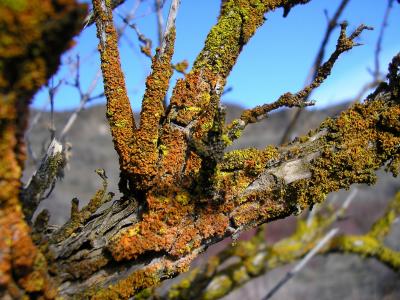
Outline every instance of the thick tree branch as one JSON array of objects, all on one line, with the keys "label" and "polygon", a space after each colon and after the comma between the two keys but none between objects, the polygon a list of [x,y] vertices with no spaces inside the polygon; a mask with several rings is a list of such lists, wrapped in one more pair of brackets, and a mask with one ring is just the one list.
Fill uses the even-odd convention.
[{"label": "thick tree branch", "polygon": [[97,213],[81,226],[79,230],[64,240],[53,243],[51,247],[57,260],[59,276],[65,282],[59,292],[65,296],[84,292],[88,295],[114,297],[121,294],[128,297],[142,289],[156,284],[161,280],[186,270],[191,260],[208,246],[228,236],[235,236],[249,228],[297,213],[309,206],[323,201],[327,194],[355,183],[374,183],[376,170],[388,163],[395,171],[399,166],[395,159],[400,155],[399,119],[400,111],[398,93],[400,55],[395,57],[390,67],[389,82],[384,84],[362,104],[358,104],[344,112],[337,119],[328,119],[316,130],[284,147],[268,147],[264,150],[248,149],[229,152],[217,166],[216,175],[211,182],[214,192],[212,201],[204,202],[200,201],[206,194],[194,189],[190,193],[173,185],[169,191],[162,191],[159,186],[146,194],[147,207],[135,206],[135,201],[119,200],[110,208]]},{"label": "thick tree branch", "polygon": [[[216,256],[210,258],[207,263],[193,269],[178,283],[173,285],[165,295],[157,295],[156,298],[173,300],[194,299],[203,299],[216,300],[241,287],[251,280],[275,269],[304,258],[325,237],[330,227],[337,221],[338,217],[342,217],[355,193],[351,193],[339,209],[331,215],[327,215],[320,213],[315,214],[310,221],[299,218],[295,232],[289,236],[273,244],[268,244],[265,240],[264,235],[260,234],[246,241],[240,241],[235,245],[222,251]],[[386,247],[377,240],[371,239],[371,231],[365,235],[353,236],[342,234],[333,239],[325,246],[318,250],[318,254],[338,253],[343,254],[351,253],[364,257],[371,257],[384,264],[395,271],[400,271],[399,263],[400,253]],[[387,213],[377,220],[373,228],[379,223],[386,229],[385,220],[390,211],[395,218],[400,215],[397,211],[392,209],[400,204],[400,192],[388,205]]]}]

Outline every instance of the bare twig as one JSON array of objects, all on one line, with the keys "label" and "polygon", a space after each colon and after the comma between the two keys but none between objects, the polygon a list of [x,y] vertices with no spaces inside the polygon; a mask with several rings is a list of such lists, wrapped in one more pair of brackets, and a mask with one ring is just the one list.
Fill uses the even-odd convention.
[{"label": "bare twig", "polygon": [[[90,96],[96,87],[99,79],[100,79],[101,72],[102,71],[98,70],[85,94],[84,92],[83,92],[80,86],[79,80],[76,83],[75,87],[77,88],[80,94],[80,104],[70,116],[63,128],[61,132],[59,137],[61,141],[65,140],[67,134],[76,120],[79,114],[84,108],[87,103],[93,100],[98,98],[99,96],[94,97],[90,97]],[[79,78],[79,75],[75,76],[79,79]],[[77,73],[78,75],[79,73],[79,69]]]},{"label": "bare twig", "polygon": [[50,140],[53,140],[55,137],[56,130],[55,126],[54,117],[54,99],[57,92],[60,86],[62,85],[63,81],[64,80],[60,80],[55,86],[52,78],[50,81],[51,83],[49,87],[48,88],[48,94],[50,106],[50,124],[49,128],[50,134]]},{"label": "bare twig", "polygon": [[29,156],[33,161],[36,165],[38,162],[38,157],[34,150],[33,151],[32,144],[30,138],[33,129],[40,120],[42,118],[43,112],[49,104],[49,99],[48,99],[41,109],[38,110],[35,115],[29,123],[29,126],[27,130],[26,129],[25,137],[27,148],[27,149]]},{"label": "bare twig", "polygon": [[134,30],[137,36],[140,43],[142,43],[142,45],[140,48],[142,53],[143,53],[150,58],[152,57],[151,51],[152,49],[152,43],[151,39],[147,38],[139,29],[137,25],[138,24],[130,24],[130,20],[126,17],[120,16],[125,24]]},{"label": "bare twig", "polygon": [[172,0],[168,16],[165,30],[163,34],[162,39],[160,46],[160,50],[157,57],[161,57],[164,53],[167,46],[167,37],[171,32],[172,28],[175,27],[175,22],[178,11],[179,10],[180,0]]},{"label": "bare twig", "polygon": [[271,289],[263,299],[264,300],[270,299],[274,294],[292,278],[304,268],[307,264],[327,243],[330,240],[337,234],[338,230],[337,228],[333,228],[326,234],[308,254],[291,270]]},{"label": "bare twig", "polygon": [[163,19],[162,12],[163,4],[164,6],[163,0],[155,0],[155,5],[157,20],[157,25],[158,41],[158,45],[161,45],[163,37],[164,20]]},{"label": "bare twig", "polygon": [[387,8],[386,8],[384,16],[382,21],[378,38],[376,43],[374,57],[374,70],[368,70],[372,77],[371,81],[365,84],[359,91],[355,97],[348,100],[350,106],[354,103],[359,102],[368,91],[377,87],[384,79],[384,75],[380,69],[380,59],[381,47],[385,31],[388,24],[388,20],[393,4],[393,0],[388,0]]},{"label": "bare twig", "polygon": [[[339,231],[335,228],[330,230],[304,258],[290,271],[270,290],[263,300],[269,299],[284,285],[292,278],[303,269],[306,264],[310,261],[312,257],[316,255],[329,240]],[[329,219],[325,224],[326,227],[332,224],[342,217],[359,191],[355,187],[351,192],[346,198],[341,206]],[[309,217],[307,221],[307,225],[309,226],[311,222]],[[315,214],[312,215],[315,217]]]},{"label": "bare twig", "polygon": [[375,69],[373,73],[373,77],[376,79],[377,78],[382,77],[381,71],[380,68],[380,56],[382,45],[383,38],[384,36],[385,30],[388,24],[388,20],[393,4],[394,0],[388,0],[387,6],[382,22],[377,42],[376,44],[375,55],[374,64],[375,62]]}]

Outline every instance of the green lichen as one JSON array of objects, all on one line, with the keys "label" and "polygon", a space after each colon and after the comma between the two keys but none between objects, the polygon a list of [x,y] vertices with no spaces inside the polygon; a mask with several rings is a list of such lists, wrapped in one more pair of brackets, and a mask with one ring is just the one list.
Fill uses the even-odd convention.
[{"label": "green lichen", "polygon": [[181,192],[176,195],[175,200],[182,205],[187,205],[189,203],[190,199],[190,194],[187,192]]},{"label": "green lichen", "polygon": [[205,300],[212,300],[221,298],[223,296],[229,292],[233,283],[229,277],[225,275],[221,275],[223,276],[216,277],[210,282],[202,297]]},{"label": "green lichen", "polygon": [[398,192],[390,203],[384,215],[375,222],[370,231],[368,234],[374,238],[382,240],[388,234],[391,229],[392,226],[395,221],[400,215],[400,192]]},{"label": "green lichen", "polygon": [[159,147],[160,150],[163,156],[166,156],[168,153],[168,147],[165,145],[161,144]]},{"label": "green lichen", "polygon": [[279,153],[276,147],[272,146],[268,146],[263,150],[252,148],[240,150],[236,150],[226,153],[220,166],[220,169],[225,171],[234,170],[244,170],[255,175],[259,173],[264,170],[268,162],[277,157]]},{"label": "green lichen", "polygon": [[204,48],[194,63],[194,69],[199,69],[206,68],[214,73],[219,74],[225,79],[235,63],[244,44],[246,44],[256,30],[264,21],[263,17],[268,8],[265,1],[253,0],[230,0],[223,3],[220,16],[216,25],[211,30],[206,39]]},{"label": "green lichen", "polygon": [[0,3],[0,5],[6,6],[15,11],[21,11],[25,9],[26,5],[27,5],[26,0],[1,0]]},{"label": "green lichen", "polygon": [[239,268],[234,270],[233,275],[232,277],[236,285],[237,284],[242,284],[250,279],[250,278],[247,272],[245,267],[243,266]]},{"label": "green lichen", "polygon": [[381,100],[358,104],[343,113],[336,119],[329,119],[322,124],[321,129],[328,129],[328,134],[322,139],[324,145],[320,156],[308,165],[312,174],[311,179],[300,180],[290,185],[288,191],[295,194],[294,199],[302,209],[312,203],[322,202],[328,193],[342,189],[348,189],[352,183],[360,183],[373,184],[376,180],[375,171],[387,162],[396,151],[397,146],[400,142],[400,137],[387,126],[380,121],[380,116],[388,112],[397,113],[397,107],[388,102]]}]

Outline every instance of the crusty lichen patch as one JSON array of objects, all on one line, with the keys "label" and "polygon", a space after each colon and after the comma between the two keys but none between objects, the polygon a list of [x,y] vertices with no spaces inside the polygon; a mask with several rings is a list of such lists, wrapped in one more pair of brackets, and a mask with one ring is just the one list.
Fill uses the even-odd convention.
[{"label": "crusty lichen patch", "polygon": [[311,180],[304,180],[293,184],[292,187],[302,208],[313,202],[321,202],[328,193],[344,188],[349,188],[350,184],[357,183],[373,184],[376,180],[375,171],[387,162],[397,152],[400,142],[399,131],[395,129],[400,124],[399,115],[399,107],[383,100],[369,101],[364,104],[356,104],[350,109],[344,112],[336,119],[329,119],[325,121],[321,128],[326,128],[329,132],[324,139],[326,142],[320,157],[313,161],[310,165],[312,176]]}]

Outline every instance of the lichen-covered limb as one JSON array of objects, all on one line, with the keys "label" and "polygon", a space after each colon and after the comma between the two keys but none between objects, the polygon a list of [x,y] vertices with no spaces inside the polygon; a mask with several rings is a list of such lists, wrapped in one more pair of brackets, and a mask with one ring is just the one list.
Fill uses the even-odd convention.
[{"label": "lichen-covered limb", "polygon": [[324,238],[326,232],[339,218],[343,216],[354,196],[352,192],[346,199],[340,208],[333,212],[329,211],[328,214],[321,209],[310,218],[305,219],[299,217],[297,221],[297,227],[293,234],[273,244],[268,244],[265,239],[265,232],[259,231],[250,240],[240,241],[222,251],[215,256],[210,258],[207,263],[194,269],[178,283],[173,285],[167,293],[161,297],[169,300],[190,299],[218,299],[239,288],[254,278],[262,275],[272,270],[302,258]]},{"label": "lichen-covered limb", "polygon": [[243,47],[247,43],[257,30],[264,22],[264,17],[265,13],[281,7],[288,5],[292,6],[309,2],[309,0],[281,0],[277,1],[263,0],[231,0],[225,1],[221,4],[221,9],[217,24],[211,29],[206,39],[205,44],[195,61],[191,72],[182,80],[178,81],[171,99],[168,121],[173,121],[180,125],[182,124],[186,125],[203,115],[207,122],[211,122],[216,111],[218,109],[219,99],[212,105],[210,105],[210,100],[212,93],[216,90],[222,90],[225,84],[226,79],[236,62]]},{"label": "lichen-covered limb", "polygon": [[107,110],[106,114],[110,126],[111,132],[113,138],[114,146],[119,156],[120,168],[123,173],[128,173],[131,156],[130,143],[131,145],[135,127],[135,123],[133,114],[127,93],[124,76],[120,62],[116,31],[113,23],[112,10],[110,1],[104,0],[93,0],[93,6],[96,19],[97,33],[100,42],[98,46],[101,59],[101,66],[104,84],[104,91],[107,101]]},{"label": "lichen-covered limb", "polygon": [[387,208],[385,214],[380,218],[376,221],[369,232],[369,235],[379,240],[383,240],[389,233],[394,223],[400,219],[400,192],[398,192]]},{"label": "lichen-covered limb", "polygon": [[174,50],[175,38],[175,22],[180,0],[172,1],[168,20],[162,42],[153,60],[151,74],[147,77],[145,94],[144,94],[140,116],[140,127],[133,135],[131,155],[131,166],[128,172],[133,176],[132,181],[135,186],[140,189],[144,189],[149,188],[151,181],[158,173],[156,164],[159,157],[159,152],[158,145],[159,141],[160,121],[165,115],[164,100],[168,90],[170,79],[173,73],[171,63]]},{"label": "lichen-covered limb", "polygon": [[46,259],[33,242],[30,235],[30,229],[25,220],[20,199],[22,169],[25,158],[24,135],[28,118],[28,109],[30,100],[34,94],[55,72],[59,64],[61,53],[69,47],[71,39],[78,29],[85,10],[83,6],[72,0],[54,1],[2,1],[0,8],[0,62],[0,215],[0,299],[22,299],[32,297],[51,299],[55,297],[55,289],[47,273],[47,264]]},{"label": "lichen-covered limb", "polygon": [[[337,219],[343,215],[354,194],[350,194],[341,207],[333,213],[326,214],[322,209],[309,220],[299,218],[295,232],[291,235],[273,244],[267,244],[262,233],[246,241],[239,241],[233,246],[222,251],[216,256],[209,259],[207,263],[190,271],[179,283],[173,285],[165,295],[156,297],[163,299],[175,300],[184,299],[219,299],[242,286],[254,278],[265,274],[275,269],[303,258],[325,235],[327,231]],[[332,239],[322,248],[317,252],[321,254],[338,253],[345,254],[349,253],[376,259],[395,271],[400,271],[400,253],[384,245],[373,237],[372,233],[376,226],[387,228],[387,217],[391,211],[392,218],[400,215],[397,209],[400,199],[400,193],[388,204],[387,212],[375,222],[371,230],[366,235],[352,236],[343,234]],[[227,263],[228,259],[232,263]]]},{"label": "lichen-covered limb", "polygon": [[37,170],[26,185],[21,192],[21,200],[26,220],[30,222],[33,215],[41,201],[46,198],[45,194],[49,189],[51,190],[54,186],[56,179],[62,177],[62,174],[66,161],[63,151],[63,147],[55,138],[51,143],[46,154]]},{"label": "lichen-covered limb", "polygon": [[293,6],[309,2],[309,0],[231,0],[222,2],[220,14],[218,22],[212,29],[206,38],[205,45],[194,63],[194,70],[208,69],[225,79],[235,64],[238,57],[243,47],[250,39],[254,34],[258,27],[265,23],[264,14],[277,8]]},{"label": "lichen-covered limb", "polygon": [[243,47],[251,38],[264,21],[264,13],[288,5],[292,6],[309,2],[309,0],[282,1],[254,0],[230,0],[223,3],[217,23],[209,32],[203,48],[197,58],[191,71],[175,85],[167,112],[162,126],[159,145],[160,158],[158,163],[160,176],[166,186],[173,184],[180,185],[184,182],[185,189],[202,182],[204,191],[209,195],[214,193],[210,188],[210,182],[215,175],[216,165],[221,158],[226,143],[222,134],[224,123],[224,112],[220,104],[220,98],[228,75],[236,62]]},{"label": "lichen-covered limb", "polygon": [[[190,193],[175,182],[162,182],[146,196],[147,207],[134,207],[134,202],[121,200],[116,202],[118,209],[102,212],[92,217],[86,224],[82,224],[80,231],[66,239],[51,246],[60,268],[60,278],[64,278],[65,283],[60,291],[63,296],[73,295],[92,286],[104,295],[133,294],[153,283],[153,280],[141,280],[139,285],[132,285],[140,276],[144,263],[146,267],[146,278],[163,277],[184,269],[196,255],[206,247],[228,236],[236,236],[245,230],[276,219],[299,213],[303,209],[323,201],[328,193],[349,187],[355,183],[375,183],[375,171],[386,164],[396,168],[393,158],[399,155],[400,105],[397,94],[399,82],[397,57],[391,67],[390,81],[384,84],[362,104],[357,104],[334,119],[328,119],[319,128],[283,147],[268,147],[263,150],[247,149],[226,153],[223,159],[216,167],[216,175],[210,183],[214,192],[212,201],[200,202],[205,195],[202,191],[193,188]],[[121,215],[130,220],[125,224]],[[91,235],[94,230],[99,234]]]},{"label": "lichen-covered limb", "polygon": [[[83,23],[85,28],[86,27],[92,25],[96,20],[95,12],[92,9],[87,15]],[[110,0],[110,5],[112,9],[116,9],[119,5],[123,4],[126,0]]]},{"label": "lichen-covered limb", "polygon": [[340,55],[358,45],[355,43],[354,39],[358,37],[363,30],[367,29],[371,30],[372,28],[362,25],[357,28],[353,33],[348,36],[346,33],[347,23],[342,23],[340,33],[335,50],[327,61],[319,67],[313,80],[311,83],[295,94],[290,93],[286,93],[279,97],[279,99],[272,103],[260,106],[244,111],[239,119],[234,120],[233,122],[226,127],[227,135],[230,143],[239,137],[240,137],[241,133],[248,124],[255,123],[267,117],[267,114],[272,111],[282,107],[303,107],[315,104],[307,98],[313,90],[321,85],[324,80],[329,76],[334,65]]},{"label": "lichen-covered limb", "polygon": [[384,239],[389,233],[393,225],[400,217],[400,192],[398,192],[394,198],[390,202],[385,212],[372,226],[369,232],[364,235],[347,235],[339,236],[333,239],[327,250],[331,252],[340,252],[356,254],[361,256],[374,258],[383,263],[393,270],[399,272],[400,272],[400,251],[396,251],[385,245]]},{"label": "lichen-covered limb", "polygon": [[396,251],[386,246],[380,241],[368,235],[353,236],[351,235],[345,235],[334,238],[329,246],[329,252],[338,252],[354,254],[359,255],[363,257],[373,258],[379,261],[384,264],[390,268],[394,271],[399,272],[400,270],[400,251]]}]

